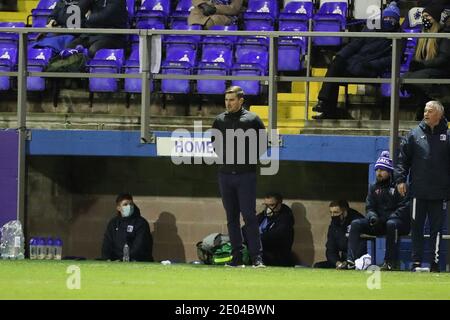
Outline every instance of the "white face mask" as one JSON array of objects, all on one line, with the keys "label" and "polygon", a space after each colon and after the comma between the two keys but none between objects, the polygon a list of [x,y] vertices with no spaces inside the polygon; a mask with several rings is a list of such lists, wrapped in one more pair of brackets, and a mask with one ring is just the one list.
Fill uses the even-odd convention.
[{"label": "white face mask", "polygon": [[127,217],[131,216],[133,214],[134,210],[134,206],[130,204],[123,206],[122,207],[122,217],[126,218]]}]

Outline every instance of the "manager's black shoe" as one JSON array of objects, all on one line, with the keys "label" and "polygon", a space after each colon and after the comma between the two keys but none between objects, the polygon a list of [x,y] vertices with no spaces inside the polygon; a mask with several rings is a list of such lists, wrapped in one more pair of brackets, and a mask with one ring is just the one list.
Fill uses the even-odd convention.
[{"label": "manager's black shoe", "polygon": [[421,262],[413,262],[412,266],[411,267],[411,271],[414,272],[416,271],[416,268],[420,268],[421,266]]},{"label": "manager's black shoe", "polygon": [[244,264],[241,256],[236,256],[235,258],[234,256],[230,262],[225,264],[226,267],[233,267],[244,268],[245,266],[245,264]]},{"label": "manager's black shoe", "polygon": [[434,262],[432,262],[430,268],[430,272],[438,273],[440,272],[440,268],[438,263]]}]

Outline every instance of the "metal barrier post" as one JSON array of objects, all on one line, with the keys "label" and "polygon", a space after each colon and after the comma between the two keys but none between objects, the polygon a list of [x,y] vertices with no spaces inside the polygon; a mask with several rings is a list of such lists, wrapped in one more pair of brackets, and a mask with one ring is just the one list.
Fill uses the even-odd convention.
[{"label": "metal barrier post", "polygon": [[[272,36],[270,37],[269,56],[269,69],[268,92],[269,114],[269,128],[270,132],[277,129],[277,75],[278,51],[278,39]],[[271,134],[269,136],[269,143],[273,144],[273,140]]]},{"label": "metal barrier post", "polygon": [[17,98],[17,123],[19,139],[18,140],[19,145],[18,148],[18,161],[17,206],[17,219],[21,221],[22,225],[25,226],[25,191],[26,149],[27,130],[26,127],[27,99],[27,33],[19,33],[19,42],[18,46],[19,50],[18,55],[18,68],[17,81],[18,85]]},{"label": "metal barrier post", "polygon": [[151,76],[150,63],[151,41],[152,34],[139,35],[139,39],[141,48],[140,64],[141,70],[141,125],[140,143],[153,143],[154,138],[150,132],[149,126],[150,124],[150,117],[149,113],[150,105],[151,101],[150,100],[151,93],[150,92],[150,83],[152,75]]},{"label": "metal barrier post", "polygon": [[[306,65],[306,77],[310,77],[311,57],[312,36],[308,36],[307,46]],[[310,81],[306,81],[305,84],[305,111],[304,113],[305,121],[308,120],[308,116],[309,110],[308,111],[309,101]],[[312,19],[308,19],[308,31],[312,31]]]},{"label": "metal barrier post", "polygon": [[400,72],[400,53],[399,43],[400,39],[393,38],[392,41],[392,57],[391,82],[390,115],[390,134],[389,147],[392,160],[393,158],[395,163],[397,158],[398,142],[399,120],[399,106]]}]

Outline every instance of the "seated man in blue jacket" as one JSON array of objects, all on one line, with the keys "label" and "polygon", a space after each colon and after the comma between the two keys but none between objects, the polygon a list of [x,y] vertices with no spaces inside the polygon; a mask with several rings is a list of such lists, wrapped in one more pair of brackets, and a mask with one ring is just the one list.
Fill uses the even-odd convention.
[{"label": "seated man in blue jacket", "polygon": [[347,255],[347,269],[355,269],[354,261],[357,259],[356,252],[359,246],[361,234],[377,235],[386,235],[386,250],[383,264],[380,270],[387,271],[395,270],[397,267],[399,236],[408,234],[410,230],[410,216],[409,199],[408,195],[402,196],[398,191],[392,177],[393,171],[393,166],[388,151],[383,151],[375,164],[376,176],[376,182],[370,186],[366,201],[366,217],[352,222],[349,234],[349,243]]},{"label": "seated man in blue jacket", "polygon": [[[348,202],[345,200],[339,200],[337,201],[333,201],[329,204],[329,208],[331,219],[327,234],[326,251],[326,261],[321,261],[314,264],[314,268],[336,268],[340,269],[346,266],[348,245],[348,241],[347,234],[351,224],[354,220],[364,218],[363,215],[354,209],[350,208]],[[367,251],[366,242],[362,241],[360,244],[358,255],[362,255]]]},{"label": "seated man in blue jacket", "polygon": [[[379,38],[352,38],[351,42],[339,51],[329,66],[325,77],[376,77],[380,76],[391,68],[391,61],[392,43],[391,39]],[[312,117],[315,119],[333,119],[342,117],[337,112],[337,105],[339,90],[339,83],[324,82],[318,96],[318,103],[313,107],[313,111],[321,113]],[[382,12],[381,32],[398,32],[400,29],[399,18],[400,20],[400,11],[395,2],[391,2]],[[375,31],[366,29],[362,31]]]},{"label": "seated man in blue jacket", "polygon": [[134,203],[131,194],[119,194],[116,199],[116,214],[109,222],[105,231],[102,249],[102,259],[107,260],[122,260],[125,243],[129,248],[129,261],[153,261],[152,252],[152,248],[153,242],[148,222],[141,216],[139,208]]},{"label": "seated man in blue jacket", "polygon": [[[263,251],[263,260],[266,265],[271,266],[293,266],[294,264],[292,257],[292,247],[294,236],[294,231],[293,227],[294,223],[294,218],[291,209],[286,205],[282,203],[283,199],[280,194],[271,192],[266,194],[264,201],[265,209],[260,213],[257,216]],[[245,226],[242,228],[244,239],[246,239],[246,229]]]}]

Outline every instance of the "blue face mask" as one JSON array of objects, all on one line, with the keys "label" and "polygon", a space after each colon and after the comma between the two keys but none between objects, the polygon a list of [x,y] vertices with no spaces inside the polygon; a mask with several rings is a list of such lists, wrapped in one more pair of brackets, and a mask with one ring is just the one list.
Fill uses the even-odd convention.
[{"label": "blue face mask", "polygon": [[132,215],[134,211],[134,206],[130,204],[128,205],[126,205],[122,207],[122,217],[126,218]]}]

